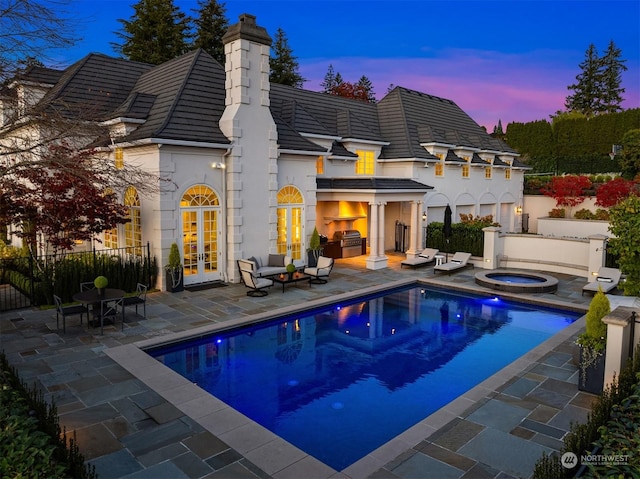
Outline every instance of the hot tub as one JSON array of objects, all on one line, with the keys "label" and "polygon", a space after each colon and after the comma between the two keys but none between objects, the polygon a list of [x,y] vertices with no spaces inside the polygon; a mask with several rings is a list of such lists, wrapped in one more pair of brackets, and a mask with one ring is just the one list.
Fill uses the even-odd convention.
[{"label": "hot tub", "polygon": [[500,291],[515,293],[553,293],[557,291],[558,280],[554,277],[540,273],[525,271],[499,270],[490,270],[476,273],[475,278],[475,282],[484,287]]}]

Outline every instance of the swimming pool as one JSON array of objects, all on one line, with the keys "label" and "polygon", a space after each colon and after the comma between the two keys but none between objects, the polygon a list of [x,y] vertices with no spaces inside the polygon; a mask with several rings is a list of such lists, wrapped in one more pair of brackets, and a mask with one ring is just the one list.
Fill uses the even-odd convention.
[{"label": "swimming pool", "polygon": [[155,358],[268,429],[337,470],[343,469],[459,396],[578,318],[578,313],[545,309],[489,298],[412,286],[338,305],[280,318],[265,324],[243,328],[148,351]]}]

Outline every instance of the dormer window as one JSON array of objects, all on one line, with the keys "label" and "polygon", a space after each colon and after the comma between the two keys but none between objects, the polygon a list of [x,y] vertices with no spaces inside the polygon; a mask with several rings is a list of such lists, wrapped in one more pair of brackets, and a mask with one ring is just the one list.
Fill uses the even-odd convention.
[{"label": "dormer window", "polygon": [[464,159],[466,163],[462,165],[462,177],[465,178],[469,178],[470,174],[470,163],[469,165],[471,158],[468,156],[463,156],[463,160]]},{"label": "dormer window", "polygon": [[492,177],[492,167],[490,166],[486,166],[485,169],[485,179],[491,179]]},{"label": "dormer window", "polygon": [[444,155],[441,153],[436,153],[436,155],[439,159],[440,161],[436,163],[435,162],[435,166],[434,173],[436,177],[443,177],[444,175]]},{"label": "dormer window", "polygon": [[373,151],[363,150],[356,150],[355,154],[359,155],[355,165],[355,171],[356,175],[375,175],[375,160]]},{"label": "dormer window", "polygon": [[115,165],[116,169],[123,169],[124,167],[124,155],[123,148],[116,148],[115,151]]},{"label": "dormer window", "polygon": [[322,156],[318,156],[316,162],[316,174],[320,175],[324,174],[324,157]]},{"label": "dormer window", "polygon": [[505,178],[506,180],[510,180],[511,178],[511,168],[506,168],[505,171]]}]

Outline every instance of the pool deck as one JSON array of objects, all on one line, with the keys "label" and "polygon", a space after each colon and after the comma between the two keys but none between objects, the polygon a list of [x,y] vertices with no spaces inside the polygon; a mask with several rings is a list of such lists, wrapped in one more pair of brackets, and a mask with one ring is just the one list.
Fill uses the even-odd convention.
[{"label": "pool deck", "polygon": [[[448,405],[341,472],[337,472],[279,438],[169,370],[142,352],[138,347],[266,316],[281,308],[296,310],[296,306],[352,294],[355,289],[373,288],[410,279],[418,279],[469,290],[491,292],[475,284],[474,275],[479,269],[468,268],[450,275],[434,274],[432,266],[401,270],[400,262],[405,256],[388,252],[389,268],[373,271],[365,269],[364,257],[337,260],[327,285],[292,285],[283,292],[275,286],[265,298],[250,298],[243,285],[233,285],[193,292],[169,293],[155,292],[148,295],[146,320],[129,307],[123,333],[118,325],[107,327],[103,336],[74,317],[68,319],[66,335],[56,331],[55,310],[23,309],[0,314],[0,346],[25,382],[34,384],[57,403],[61,425],[76,436],[81,451],[101,478],[323,479],[328,478],[363,479],[490,478],[531,477],[533,466],[542,453],[559,449],[571,422],[584,421],[595,396],[578,391],[574,339],[585,323],[581,319]],[[587,279],[555,274],[559,281],[557,293],[518,294],[520,299],[586,310],[591,297],[580,292]],[[610,295],[612,302],[630,300]]]}]

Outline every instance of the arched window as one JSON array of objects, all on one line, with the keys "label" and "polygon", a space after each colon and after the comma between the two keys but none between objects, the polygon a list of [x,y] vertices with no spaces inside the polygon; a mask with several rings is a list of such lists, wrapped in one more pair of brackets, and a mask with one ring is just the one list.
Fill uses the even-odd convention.
[{"label": "arched window", "polygon": [[142,245],[141,216],[139,195],[134,187],[129,186],[126,191],[124,197],[124,204],[129,210],[129,221],[125,225],[125,246],[136,248],[135,251],[137,255],[138,250]]},{"label": "arched window", "polygon": [[219,198],[212,189],[205,185],[196,185],[187,190],[182,197],[180,206],[183,207],[212,206],[220,206]]}]

